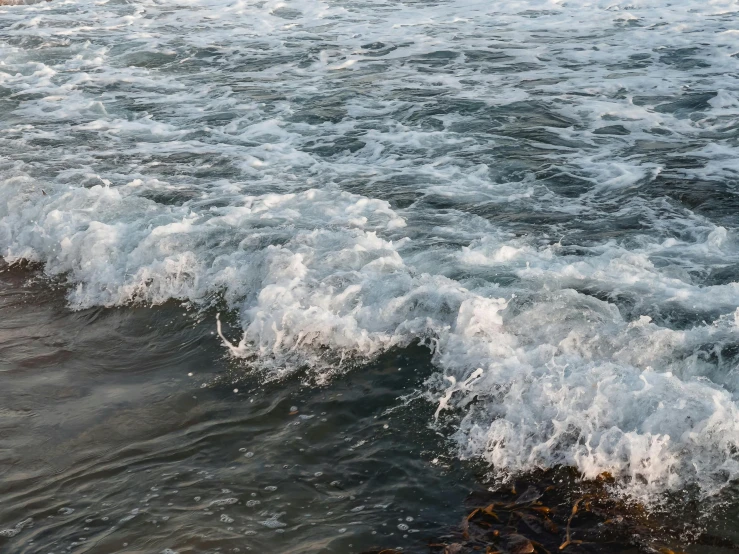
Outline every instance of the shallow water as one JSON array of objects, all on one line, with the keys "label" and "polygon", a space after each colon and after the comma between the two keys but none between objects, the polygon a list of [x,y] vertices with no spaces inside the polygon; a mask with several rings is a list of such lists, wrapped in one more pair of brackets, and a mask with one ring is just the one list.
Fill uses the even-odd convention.
[{"label": "shallow water", "polygon": [[28,284],[28,272],[6,269],[0,276],[2,359],[2,434],[0,440],[3,467],[0,548],[4,552],[32,553],[67,552],[223,552],[357,552],[378,545],[415,549],[442,528],[460,519],[466,494],[478,488],[471,475],[450,456],[444,440],[423,425],[433,410],[422,404],[405,406],[397,397],[419,386],[429,355],[420,349],[385,355],[360,372],[354,372],[324,388],[307,388],[294,378],[266,387],[233,368],[213,340],[210,326],[196,323],[176,305],[150,309],[91,309],[73,312],[65,308],[63,296],[42,282]]},{"label": "shallow water", "polygon": [[[172,457],[203,456],[213,473],[218,460],[240,459],[189,435],[201,427],[265,428],[280,439],[263,445],[271,460],[284,456],[284,425],[302,416],[304,399],[323,438],[314,464],[338,464],[330,455],[355,429],[404,452],[379,458],[406,474],[449,452],[460,473],[424,477],[420,488],[449,500],[449,513],[433,513],[425,521],[432,526],[455,513],[452,498],[475,486],[466,463],[488,468],[500,479],[542,468],[572,466],[589,478],[610,472],[620,492],[654,507],[685,491],[707,511],[718,502],[733,502],[739,470],[739,274],[737,153],[739,5],[735,0],[627,1],[396,2],[140,1],[58,1],[0,8],[0,251],[7,262],[32,261],[45,276],[27,297],[34,310],[58,310],[62,336],[82,337],[79,347],[38,346],[30,312],[21,339],[7,338],[20,372],[19,397],[36,389],[37,366],[71,398],[62,428],[46,432],[73,461],[68,470],[81,472],[94,427],[109,412],[106,438],[122,433],[120,453],[111,445],[109,465],[120,468],[133,445],[166,435]],[[405,436],[384,435],[372,421],[407,398]],[[36,434],[18,420],[30,410],[6,412],[13,440],[39,445]],[[400,355],[413,359],[411,376],[384,381]],[[364,392],[335,407],[329,397],[361,384]],[[23,510],[13,507],[8,529],[24,520]],[[398,487],[394,484],[366,486],[364,495]],[[122,417],[125,401],[147,410]],[[13,540],[25,540],[35,527],[22,526]],[[103,476],[92,482],[104,496],[109,483]],[[24,457],[10,453],[12,464],[33,467]],[[216,335],[217,313],[225,324],[224,337]],[[193,416],[191,400],[208,405]],[[86,397],[77,384],[95,382]],[[170,413],[184,414],[165,428]]]}]

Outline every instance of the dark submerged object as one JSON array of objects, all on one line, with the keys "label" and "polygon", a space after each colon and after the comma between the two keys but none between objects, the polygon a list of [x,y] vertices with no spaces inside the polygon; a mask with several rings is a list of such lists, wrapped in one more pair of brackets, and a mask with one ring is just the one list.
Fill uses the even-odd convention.
[{"label": "dark submerged object", "polygon": [[[433,554],[553,554],[557,552],[592,554],[684,554],[683,548],[706,546],[716,547],[722,552],[739,552],[739,544],[711,535],[694,522],[692,527],[685,526],[685,512],[696,508],[688,503],[682,505],[680,513],[649,510],[637,502],[616,496],[613,491],[614,479],[609,473],[601,474],[595,481],[583,481],[572,469],[560,469],[531,475],[512,486],[491,487],[486,491],[473,492],[467,500],[469,511],[458,526],[430,540],[427,551]],[[377,548],[361,554],[401,554],[398,550]]]}]

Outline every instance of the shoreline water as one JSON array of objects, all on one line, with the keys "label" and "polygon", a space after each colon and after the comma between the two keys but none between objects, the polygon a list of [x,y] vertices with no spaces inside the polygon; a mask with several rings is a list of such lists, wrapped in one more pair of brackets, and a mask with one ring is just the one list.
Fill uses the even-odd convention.
[{"label": "shoreline water", "polygon": [[[672,501],[678,523],[704,522],[710,534],[738,542],[731,526],[739,499],[739,172],[737,161],[739,0],[566,0],[375,0],[307,0],[287,6],[280,0],[62,0],[0,8],[0,255],[12,263],[30,260],[30,273],[12,267],[3,273],[0,405],[0,455],[8,504],[0,508],[0,532],[10,548],[31,554],[48,547],[108,552],[123,549],[221,552],[226,549],[358,551],[373,543],[408,548],[463,516],[466,495],[483,486],[485,470],[536,482],[535,471],[571,467],[591,482],[608,472],[617,490],[655,512]],[[228,343],[217,336],[219,312]]]},{"label": "shoreline water", "polygon": [[[308,386],[295,377],[265,384],[248,368],[225,357],[211,318],[204,325],[178,305],[70,311],[64,304],[65,287],[52,287],[36,270],[6,268],[0,272],[0,308],[4,316],[0,325],[2,430],[0,448],[5,475],[1,482],[0,549],[28,554],[77,550],[94,553],[173,550],[179,552],[356,552],[386,540],[407,550],[422,546],[415,537],[456,517],[475,479],[452,456],[443,456],[445,440],[422,425],[433,406],[405,407],[397,396],[418,387],[420,367],[412,358],[427,356],[422,348],[392,353],[323,387]],[[446,459],[443,465],[432,464],[432,456]]]},{"label": "shoreline water", "polygon": [[[65,544],[90,545],[90,552],[122,551],[144,538],[145,526],[128,529],[121,522],[142,518],[159,529],[185,507],[156,501],[159,496],[182,502],[180,492],[166,482],[186,479],[179,487],[194,487],[190,501],[212,521],[182,520],[177,525],[202,527],[201,532],[233,528],[234,537],[209,540],[232,552],[258,549],[303,552],[475,552],[487,547],[525,553],[531,544],[534,552],[557,551],[567,538],[567,523],[571,524],[569,552],[653,552],[724,553],[739,551],[738,545],[711,525],[711,512],[700,513],[700,522],[691,518],[701,510],[699,502],[674,498],[653,512],[619,494],[612,479],[586,481],[571,468],[518,476],[507,484],[486,482],[484,465],[456,460],[453,445],[427,426],[435,404],[423,399],[407,402],[420,391],[418,371],[430,371],[430,359],[426,346],[389,354],[384,362],[360,368],[317,388],[288,379],[284,382],[262,384],[249,367],[225,359],[212,332],[203,334],[196,318],[177,307],[123,308],[71,312],[63,305],[66,286],[56,287],[42,276],[40,266],[0,267],[2,307],[5,318],[0,345],[8,356],[2,367],[4,382],[14,384],[13,375],[30,377],[35,389],[49,377],[63,387],[62,394],[12,387],[7,394],[41,397],[51,408],[68,398],[82,399],[95,392],[74,376],[71,388],[58,381],[71,378],[69,366],[80,366],[79,357],[93,359],[100,365],[92,372],[124,372],[142,392],[164,386],[178,397],[173,406],[182,422],[175,425],[175,443],[161,447],[137,435],[166,432],[171,416],[165,417],[161,428],[135,406],[137,400],[116,395],[83,410],[95,423],[88,429],[62,417],[54,426],[53,436],[64,437],[61,444],[100,451],[90,461],[54,461],[55,470],[46,476],[36,470],[32,490],[17,475],[0,487],[8,502],[0,514],[0,526],[5,530],[1,540],[19,552],[36,552]],[[305,441],[304,445],[262,461],[263,484],[245,493],[242,469],[228,478],[212,446],[191,448],[201,441],[233,437],[233,443],[225,448],[232,460],[252,461],[268,454],[259,450],[275,448],[246,437],[254,433],[253,426],[227,407],[236,405],[227,398],[243,398],[251,410],[269,417],[257,425],[258,433],[283,433],[295,426],[310,428],[315,418],[331,417],[334,437],[324,444],[326,429],[287,434],[288,442]],[[59,482],[82,480],[97,488],[116,490],[118,477],[132,463],[161,474],[131,500],[123,500],[118,519],[102,514],[114,507],[102,497],[86,502],[89,493],[66,498],[40,492],[47,488],[61,490]],[[283,540],[286,528],[300,535],[311,517],[292,513],[290,498],[301,482],[337,498],[325,505],[329,514],[318,519],[324,527],[316,536],[336,535],[340,545],[307,547],[307,538]],[[111,331],[120,341],[120,331],[130,343],[155,349],[143,356],[128,355],[131,359],[117,359],[126,349],[110,345]],[[272,478],[287,497],[277,501],[278,509],[258,511]],[[215,412],[198,410],[201,394],[224,404]],[[38,427],[14,433],[23,444],[40,440]],[[38,452],[21,446],[16,459],[5,465],[33,468],[32,458],[24,460],[23,452]],[[368,468],[347,470],[341,465],[367,447],[376,453],[349,463]],[[258,510],[236,527],[234,510],[247,511],[250,503]],[[218,431],[209,439],[210,431],[194,442],[186,437],[203,425]],[[352,525],[375,528],[345,542],[340,537],[353,531]],[[164,381],[146,378],[158,366],[171,367]],[[171,544],[177,552],[191,552],[193,536],[179,544],[174,538]],[[57,521],[65,519],[79,510],[84,514],[68,523],[61,536]],[[8,329],[32,334],[20,343],[8,338]],[[5,416],[23,409],[5,397]],[[379,398],[357,414],[357,399]],[[213,478],[224,488],[213,498],[212,486],[201,487]],[[408,493],[398,493],[397,486],[408,487],[409,471],[417,472]],[[204,363],[221,367],[215,372],[199,367],[196,376],[190,370]],[[298,493],[303,509],[317,501]],[[147,335],[165,343],[162,352],[146,339]],[[378,485],[387,471],[399,473],[384,485]],[[195,364],[187,359],[211,342]],[[269,476],[280,467],[294,477]],[[362,472],[370,473],[372,485],[363,485]],[[74,418],[79,409],[70,407],[63,411]],[[113,420],[98,431],[101,417]],[[111,329],[104,321],[112,316],[117,321]],[[578,516],[570,518],[573,505],[579,505]],[[169,332],[189,339],[166,339]],[[330,458],[345,460],[330,468]],[[151,454],[125,453],[143,448]],[[389,543],[388,548],[372,549],[373,545]],[[142,362],[155,365],[148,369],[136,366]],[[331,504],[346,505],[344,514]],[[43,409],[36,407],[36,417],[43,417]],[[172,461],[165,452],[174,446]],[[35,310],[48,315],[39,320]],[[121,445],[111,451],[107,443]],[[185,344],[185,357],[178,349]],[[229,430],[216,430],[225,424]]]}]

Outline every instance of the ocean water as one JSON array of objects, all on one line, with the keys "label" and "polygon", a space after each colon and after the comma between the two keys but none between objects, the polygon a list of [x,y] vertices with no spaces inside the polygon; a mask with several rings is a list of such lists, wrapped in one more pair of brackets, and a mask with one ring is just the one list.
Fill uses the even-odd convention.
[{"label": "ocean water", "polygon": [[727,0],[300,1],[54,0],[48,3],[0,7],[0,253],[3,257],[2,419],[5,478],[0,516],[6,540],[18,552],[126,552],[121,535],[130,532],[136,551],[206,552],[237,547],[292,552],[341,552],[376,543],[413,549],[413,532],[457,516],[474,465],[502,481],[539,469],[572,466],[588,479],[607,471],[616,478],[616,493],[656,506],[683,492],[708,506],[736,500],[739,455],[739,1]]}]

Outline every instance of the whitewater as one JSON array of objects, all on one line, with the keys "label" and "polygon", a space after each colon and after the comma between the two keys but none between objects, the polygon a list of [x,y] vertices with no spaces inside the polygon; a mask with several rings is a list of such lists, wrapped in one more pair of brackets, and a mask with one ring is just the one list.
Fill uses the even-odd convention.
[{"label": "whitewater", "polygon": [[0,8],[0,253],[8,263],[38,262],[47,276],[66,284],[68,306],[75,309],[184,302],[217,323],[216,312],[240,332],[219,338],[222,350],[271,381],[298,374],[313,386],[322,386],[384,353],[421,342],[431,348],[435,370],[420,393],[439,408],[429,424],[450,423],[458,457],[485,461],[499,476],[569,465],[590,479],[609,471],[626,492],[648,502],[689,487],[705,498],[718,495],[739,477],[739,4],[734,0],[405,1],[54,0],[48,3]]}]

